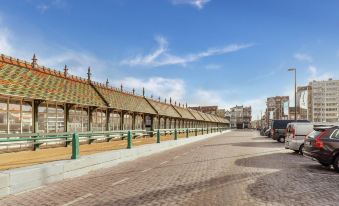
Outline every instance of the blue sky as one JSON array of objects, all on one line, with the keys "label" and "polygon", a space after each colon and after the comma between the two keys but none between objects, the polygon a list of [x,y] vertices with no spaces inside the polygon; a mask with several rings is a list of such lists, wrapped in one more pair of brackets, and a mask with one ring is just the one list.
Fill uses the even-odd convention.
[{"label": "blue sky", "polygon": [[112,85],[119,86],[122,82],[125,88],[135,88],[139,94],[144,86],[147,96],[166,98],[171,97],[178,102],[194,105],[218,105],[223,108],[241,104],[253,106],[254,118],[265,108],[265,97],[279,95],[291,95],[293,86],[292,74],[287,72],[288,67],[296,67],[298,71],[298,85],[305,85],[309,81],[339,77],[339,1],[331,0],[324,1],[316,0],[232,0],[102,0],[97,2],[82,0],[18,0],[14,1],[2,1],[0,9],[0,52],[9,55],[29,60],[35,52],[40,64],[61,70],[66,63],[71,73],[85,77],[88,65],[92,67],[93,79],[104,83],[107,77]]}]

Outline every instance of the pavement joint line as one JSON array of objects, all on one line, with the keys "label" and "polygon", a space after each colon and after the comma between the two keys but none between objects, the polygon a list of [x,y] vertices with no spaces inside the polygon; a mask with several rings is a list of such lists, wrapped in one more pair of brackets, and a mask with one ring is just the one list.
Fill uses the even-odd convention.
[{"label": "pavement joint line", "polygon": [[160,165],[166,164],[168,161],[163,161],[165,162],[160,163]]},{"label": "pavement joint line", "polygon": [[129,179],[130,178],[124,178],[121,180],[113,183],[112,186],[118,185],[119,184]]},{"label": "pavement joint line", "polygon": [[88,197],[93,196],[93,194],[92,193],[88,193],[71,201],[62,205],[63,206],[68,206],[73,204],[84,199]]},{"label": "pavement joint line", "polygon": [[140,172],[142,172],[143,173],[151,170],[153,168],[149,168],[147,169],[146,169]]}]

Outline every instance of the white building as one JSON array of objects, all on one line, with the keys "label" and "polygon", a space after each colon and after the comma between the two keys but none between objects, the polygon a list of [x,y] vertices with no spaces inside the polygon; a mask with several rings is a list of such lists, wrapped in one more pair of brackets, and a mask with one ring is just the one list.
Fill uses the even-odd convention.
[{"label": "white building", "polygon": [[335,80],[329,79],[330,80],[322,81],[316,81],[310,82],[310,86],[312,87],[312,111],[313,121],[316,122],[339,122],[339,80]]}]

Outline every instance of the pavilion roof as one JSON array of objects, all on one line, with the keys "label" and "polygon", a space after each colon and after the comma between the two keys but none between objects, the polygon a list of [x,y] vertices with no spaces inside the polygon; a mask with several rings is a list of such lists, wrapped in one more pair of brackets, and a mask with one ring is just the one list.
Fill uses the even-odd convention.
[{"label": "pavilion roof", "polygon": [[192,109],[188,109],[194,117],[197,121],[198,120],[203,121],[204,119],[199,113],[197,110]]},{"label": "pavilion roof", "polygon": [[179,113],[173,108],[171,104],[167,104],[159,101],[156,101],[152,99],[147,99],[147,100],[157,112],[159,115],[164,116],[170,117],[179,118],[181,117]]},{"label": "pavilion roof", "polygon": [[66,103],[78,104],[105,107],[107,106],[103,100],[86,80],[72,75],[66,77],[63,73],[43,67],[34,67],[29,63],[1,55],[0,60],[0,93],[4,95],[19,96],[17,97],[54,101]]},{"label": "pavilion roof", "polygon": [[173,106],[177,112],[181,115],[182,118],[187,119],[191,119],[195,120],[195,118],[190,111],[186,108],[175,106],[173,104]]},{"label": "pavilion roof", "polygon": [[93,85],[96,89],[106,101],[109,105],[109,107],[120,110],[123,110],[137,112],[151,114],[156,114],[156,112],[152,107],[152,106],[148,104],[144,97],[135,95],[125,92],[120,91],[117,89],[112,87],[108,87],[104,85],[100,84],[93,83]]}]

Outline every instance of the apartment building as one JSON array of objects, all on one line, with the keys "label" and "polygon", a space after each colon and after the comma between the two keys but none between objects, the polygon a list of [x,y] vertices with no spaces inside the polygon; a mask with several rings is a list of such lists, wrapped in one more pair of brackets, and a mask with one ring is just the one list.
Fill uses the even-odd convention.
[{"label": "apartment building", "polygon": [[315,122],[339,122],[339,80],[334,80],[330,79],[323,81],[312,81],[309,85],[312,89],[312,95],[311,110],[312,120]]},{"label": "apartment building", "polygon": [[266,120],[266,125],[269,125],[271,120],[276,119],[288,119],[289,111],[288,113],[289,107],[289,96],[277,96],[273,97],[268,97],[267,100],[266,104],[267,108],[266,109],[266,113],[265,118],[266,116],[265,122]]},{"label": "apartment building", "polygon": [[239,128],[237,129],[249,128],[251,123],[252,117],[252,113],[251,106],[247,107],[241,106],[236,105],[235,107],[231,108],[230,109],[230,118],[231,128]]}]

